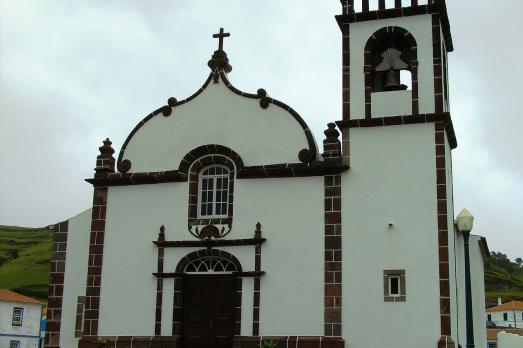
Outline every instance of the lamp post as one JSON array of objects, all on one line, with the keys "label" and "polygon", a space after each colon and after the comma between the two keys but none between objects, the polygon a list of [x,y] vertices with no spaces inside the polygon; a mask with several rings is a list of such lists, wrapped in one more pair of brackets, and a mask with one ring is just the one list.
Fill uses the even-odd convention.
[{"label": "lamp post", "polygon": [[463,209],[457,217],[458,230],[463,233],[464,241],[465,272],[466,301],[466,331],[467,341],[466,348],[475,348],[474,339],[473,319],[472,300],[471,281],[469,247],[469,238],[473,225],[474,217],[467,209]]}]

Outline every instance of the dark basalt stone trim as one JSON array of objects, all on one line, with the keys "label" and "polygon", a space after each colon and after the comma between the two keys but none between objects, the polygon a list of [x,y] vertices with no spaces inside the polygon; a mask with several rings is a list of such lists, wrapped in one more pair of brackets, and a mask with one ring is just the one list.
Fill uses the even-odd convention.
[{"label": "dark basalt stone trim", "polygon": [[151,172],[143,173],[119,173],[109,174],[104,177],[86,179],[86,181],[95,186],[119,186],[128,185],[151,184],[169,182],[184,182],[188,181],[187,175],[176,170],[174,171]]},{"label": "dark basalt stone trim", "polygon": [[212,79],[213,74],[211,73],[203,85],[199,90],[189,97],[183,100],[179,101],[174,98],[169,98],[168,105],[163,106],[145,117],[131,132],[126,139],[122,147],[118,157],[117,164],[117,169],[122,173],[127,173],[131,168],[132,164],[130,160],[124,158],[125,151],[128,144],[134,135],[147,121],[161,113],[165,116],[169,116],[172,112],[172,108],[186,103],[197,97],[209,84]]},{"label": "dark basalt stone trim", "polygon": [[354,23],[389,18],[395,18],[404,17],[427,14],[440,14],[445,42],[449,52],[453,52],[453,45],[449,19],[446,6],[444,3],[438,3],[436,4],[420,5],[416,6],[406,7],[400,9],[394,8],[363,12],[344,14],[335,16],[337,22],[341,30],[343,31],[343,25],[350,23]]},{"label": "dark basalt stone trim", "polygon": [[85,310],[83,326],[85,335],[98,335],[99,313],[100,304],[101,284],[104,250],[105,232],[108,190],[107,187],[95,187],[93,193],[93,205],[91,219],[90,237],[89,248],[89,253],[85,291]]},{"label": "dark basalt stone trim", "polygon": [[259,321],[260,314],[261,304],[260,306],[261,298],[261,280],[260,276],[264,274],[261,270],[261,263],[262,241],[265,238],[262,238],[261,224],[258,222],[256,225],[255,235],[255,239],[259,241],[255,247],[255,272],[251,272],[254,274],[253,304],[253,309],[252,332],[253,336],[259,336]]},{"label": "dark basalt stone trim", "polygon": [[[155,311],[155,326],[154,324],[155,331],[155,335],[161,335],[162,306],[163,302],[163,279],[158,278],[157,281],[156,302]],[[163,247],[158,248],[157,273],[163,273],[164,263],[164,257],[165,251]],[[165,228],[162,224],[158,238],[158,241],[165,241]]]},{"label": "dark basalt stone trim", "polygon": [[60,335],[63,299],[63,293],[65,272],[67,243],[68,239],[68,220],[67,220],[48,227],[53,231],[53,236],[51,265],[49,283],[49,293],[47,315],[47,328],[45,334],[45,347],[52,348],[60,348]]},{"label": "dark basalt stone trim", "polygon": [[118,347],[116,348],[125,347],[150,348],[161,348],[165,347],[174,348],[182,348],[181,336],[102,336],[84,336],[79,340],[78,348],[96,348],[100,347],[99,340],[103,338],[103,339],[107,340],[107,347]]},{"label": "dark basalt stone trim", "polygon": [[[244,272],[231,272],[231,274],[237,277],[259,277],[265,275],[266,271],[246,271]],[[166,273],[152,273],[154,276],[160,279],[173,278],[183,278],[186,274],[187,273],[179,272],[168,272]]]},{"label": "dark basalt stone trim", "polygon": [[357,119],[342,121],[336,121],[337,126],[341,129],[348,128],[356,128],[377,127],[399,125],[401,125],[444,122],[449,143],[452,149],[457,148],[457,141],[450,113],[446,112],[445,113],[396,116],[376,118],[366,119]]},{"label": "dark basalt stone trim", "polygon": [[[245,167],[237,171],[236,178],[241,179],[273,178],[300,177],[319,176],[337,174],[345,171],[350,168],[345,165],[340,165],[332,166],[326,165],[322,162],[313,162],[308,164],[300,163],[275,164],[271,165]],[[121,173],[109,174],[104,177],[84,179],[94,186],[123,186],[145,184],[154,184],[172,182],[184,182],[188,181],[188,176],[178,171],[167,171],[163,172],[133,173],[123,174]]]},{"label": "dark basalt stone trim", "polygon": [[480,249],[483,255],[484,259],[490,258],[491,253],[490,252],[487,241],[485,237],[481,237],[479,241],[478,242],[480,246]]},{"label": "dark basalt stone trim", "polygon": [[247,167],[238,172],[238,178],[241,179],[266,178],[297,177],[318,176],[337,174],[349,169],[349,166],[341,165],[332,166],[326,165],[322,162],[314,162],[309,164],[302,164],[298,163],[292,164],[279,164],[263,166],[257,166]]},{"label": "dark basalt stone trim", "polygon": [[301,150],[298,155],[299,160],[305,163],[313,162],[317,156],[317,150],[315,141],[309,127],[300,115],[296,111],[286,104],[278,100],[268,97],[266,91],[262,89],[259,89],[257,94],[253,94],[242,92],[231,84],[227,78],[226,74],[222,71],[220,71],[220,76],[227,88],[236,94],[249,98],[256,99],[260,99],[260,105],[263,109],[269,107],[269,104],[273,104],[289,112],[300,125],[305,133],[309,148]]},{"label": "dark basalt stone trim", "polygon": [[263,341],[275,341],[278,348],[345,348],[345,340],[341,337],[311,336],[235,336],[233,339],[233,348],[256,348],[260,347]]},{"label": "dark basalt stone trim", "polygon": [[207,163],[201,163],[202,167],[216,163],[212,160],[212,155],[220,155],[232,161],[238,170],[243,169],[244,165],[242,160],[240,156],[233,150],[225,146],[217,144],[206,144],[192,150],[184,156],[180,163],[178,168],[178,172],[187,175],[189,174],[189,170],[193,164],[193,163],[202,159],[202,157],[211,157],[211,159],[207,160],[203,159]]},{"label": "dark basalt stone trim", "polygon": [[155,245],[162,248],[183,247],[204,247],[227,246],[237,246],[258,245],[265,242],[267,240],[264,238],[251,238],[249,239],[225,239],[197,240],[173,241],[152,241]]}]

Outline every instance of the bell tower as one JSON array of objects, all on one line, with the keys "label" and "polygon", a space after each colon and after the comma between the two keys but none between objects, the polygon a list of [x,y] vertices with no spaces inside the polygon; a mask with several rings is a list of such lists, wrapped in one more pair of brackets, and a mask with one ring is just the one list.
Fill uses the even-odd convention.
[{"label": "bell tower", "polygon": [[336,17],[343,35],[343,120],[368,119],[383,117],[428,114],[448,112],[447,54],[453,50],[452,39],[444,0],[425,0],[425,4],[420,0],[341,0],[343,7],[343,14]]},{"label": "bell tower", "polygon": [[[342,133],[343,163],[351,168],[342,181],[343,213],[343,278],[365,283],[366,279],[353,270],[359,250],[352,245],[381,251],[374,256],[385,273],[395,268],[405,271],[406,285],[413,296],[408,295],[405,306],[382,304],[375,305],[383,316],[393,316],[418,300],[420,306],[433,301],[433,306],[423,316],[433,322],[434,331],[425,333],[434,347],[457,348],[463,319],[458,317],[455,277],[452,187],[451,152],[457,145],[449,109],[447,55],[454,50],[445,0],[340,0],[343,13],[335,17],[342,33],[342,120],[336,123]],[[394,222],[393,226],[402,226],[402,233],[386,233],[375,236],[388,219]],[[344,284],[344,297],[358,296],[373,301],[350,283]],[[359,309],[344,300],[344,322],[355,323],[350,316]],[[372,210],[372,214],[362,220],[350,211],[363,207]],[[408,211],[426,227],[422,232],[403,214]],[[343,326],[344,336],[356,336],[357,324]],[[404,346],[427,346],[411,339]],[[394,332],[384,332],[382,336],[395,339]],[[414,256],[414,250],[423,250],[424,257]],[[397,245],[396,256],[389,249],[392,244]],[[368,192],[376,192],[378,186],[380,193],[372,196]],[[354,347],[364,343],[353,341]],[[424,292],[420,290],[422,285],[427,287]]]}]

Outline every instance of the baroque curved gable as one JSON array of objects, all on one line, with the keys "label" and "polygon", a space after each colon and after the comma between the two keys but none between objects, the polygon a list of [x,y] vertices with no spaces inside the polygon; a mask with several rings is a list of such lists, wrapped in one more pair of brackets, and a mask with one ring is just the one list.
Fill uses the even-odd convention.
[{"label": "baroque curved gable", "polygon": [[170,98],[167,105],[155,111],[143,119],[128,136],[119,154],[117,167],[120,172],[156,172],[177,169],[184,156],[193,149],[206,144],[220,144],[236,151],[247,165],[251,166],[284,163],[293,163],[298,162],[309,163],[316,160],[318,153],[314,139],[308,126],[298,113],[284,103],[269,97],[264,89],[259,89],[257,94],[244,93],[233,86],[229,81],[224,70],[211,73],[201,88],[189,98],[179,101],[174,98]]}]

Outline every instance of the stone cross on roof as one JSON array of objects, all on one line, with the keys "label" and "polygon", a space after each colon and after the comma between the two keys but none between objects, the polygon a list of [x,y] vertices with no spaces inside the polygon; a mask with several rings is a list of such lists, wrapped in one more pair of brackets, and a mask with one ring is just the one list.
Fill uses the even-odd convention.
[{"label": "stone cross on roof", "polygon": [[230,37],[230,33],[224,33],[224,29],[222,28],[220,28],[220,32],[216,34],[213,34],[213,38],[219,38],[219,50],[222,51],[223,49],[223,39],[226,37]]}]

